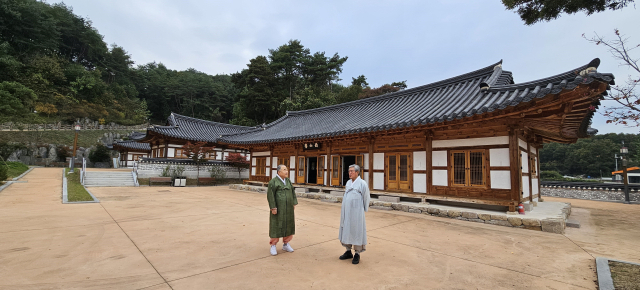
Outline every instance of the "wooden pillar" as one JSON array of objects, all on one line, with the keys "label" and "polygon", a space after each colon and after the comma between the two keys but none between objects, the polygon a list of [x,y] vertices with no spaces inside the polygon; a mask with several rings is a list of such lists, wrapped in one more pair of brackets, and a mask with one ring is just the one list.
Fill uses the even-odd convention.
[{"label": "wooden pillar", "polygon": [[[254,158],[253,153],[252,147],[251,149],[249,149],[250,158],[249,160],[250,164],[249,171],[249,180],[256,180],[254,179],[253,168],[254,168],[253,163]],[[223,151],[221,152],[222,156],[224,156]]]},{"label": "wooden pillar", "polygon": [[369,176],[368,185],[370,190],[374,189],[373,188],[374,169],[374,158],[373,156],[374,152],[375,140],[372,136],[369,141],[369,149],[368,147],[369,161],[368,172]]},{"label": "wooden pillar", "polygon": [[426,133],[426,140],[425,144],[426,156],[426,172],[427,184],[426,188],[427,194],[431,194],[433,191],[433,183],[432,178],[433,168],[432,155],[433,149],[432,147],[433,135],[432,131],[428,130]]},{"label": "wooden pillar", "polygon": [[295,166],[294,177],[295,183],[299,183],[298,180],[298,172],[299,168],[298,160],[299,148],[299,144],[294,144],[295,152],[295,157],[294,162]]},{"label": "wooden pillar", "polygon": [[[128,167],[128,151],[125,151],[125,168]],[[120,163],[119,165],[121,165]]]},{"label": "wooden pillar", "polygon": [[543,202],[543,200],[541,194],[542,189],[541,185],[540,170],[541,170],[540,165],[540,159],[539,150],[541,146],[536,146],[536,153],[537,159],[536,157],[537,162],[537,166],[538,178],[537,183],[538,181],[538,202]]},{"label": "wooden pillar", "polygon": [[532,202],[533,202],[532,183],[533,173],[531,169],[532,168],[531,160],[531,146],[529,140],[527,143],[527,149],[528,159],[527,163],[529,167],[528,169],[529,173],[528,183],[529,189],[529,201]]},{"label": "wooden pillar", "polygon": [[168,158],[168,146],[169,142],[167,141],[165,141],[164,144],[165,148],[164,149],[164,158]]},{"label": "wooden pillar", "polygon": [[332,171],[332,167],[331,148],[332,144],[329,142],[327,142],[326,152],[327,156],[326,159],[327,163],[326,170],[327,186],[331,186]]},{"label": "wooden pillar", "polygon": [[522,182],[520,166],[520,151],[518,141],[517,133],[515,129],[511,127],[509,134],[510,163],[511,179],[511,203],[509,206],[509,212],[515,212],[515,207],[519,202],[522,194],[521,190]]},{"label": "wooden pillar", "polygon": [[273,176],[271,176],[272,172],[272,169],[274,165],[273,162],[273,157],[272,159],[273,153],[273,147],[269,147],[269,167],[267,175],[269,177],[269,181]]}]

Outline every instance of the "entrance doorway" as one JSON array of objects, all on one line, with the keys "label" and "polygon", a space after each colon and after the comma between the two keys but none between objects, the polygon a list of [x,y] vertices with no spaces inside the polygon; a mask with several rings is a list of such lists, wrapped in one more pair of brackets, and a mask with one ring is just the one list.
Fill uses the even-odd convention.
[{"label": "entrance doorway", "polygon": [[349,179],[348,170],[350,165],[356,164],[356,156],[342,156],[342,180],[341,182],[342,186],[345,186]]},{"label": "entrance doorway", "polygon": [[310,184],[315,184],[317,183],[317,179],[318,173],[317,175],[318,163],[318,158],[316,157],[309,157],[307,160],[307,169],[308,167],[307,173],[308,177],[307,178],[307,183]]}]

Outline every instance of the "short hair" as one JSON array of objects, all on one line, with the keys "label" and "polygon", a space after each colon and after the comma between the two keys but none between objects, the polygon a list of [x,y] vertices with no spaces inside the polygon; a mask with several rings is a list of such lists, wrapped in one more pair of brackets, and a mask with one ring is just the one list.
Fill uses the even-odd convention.
[{"label": "short hair", "polygon": [[287,167],[285,165],[281,164],[277,166],[277,172],[280,172],[281,171],[283,167]]},{"label": "short hair", "polygon": [[350,164],[349,168],[354,168],[354,170],[358,173],[360,173],[361,170],[359,165],[355,164],[351,165]]}]

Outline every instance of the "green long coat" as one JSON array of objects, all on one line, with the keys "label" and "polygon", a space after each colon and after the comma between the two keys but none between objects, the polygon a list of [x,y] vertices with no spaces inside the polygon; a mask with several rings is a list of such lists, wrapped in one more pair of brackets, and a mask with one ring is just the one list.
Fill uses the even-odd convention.
[{"label": "green long coat", "polygon": [[286,185],[284,185],[277,175],[268,184],[267,197],[270,209],[277,208],[277,214],[274,215],[269,211],[270,218],[269,233],[270,238],[277,238],[289,236],[295,234],[294,205],[298,204],[294,189],[289,179],[290,178],[285,178]]}]

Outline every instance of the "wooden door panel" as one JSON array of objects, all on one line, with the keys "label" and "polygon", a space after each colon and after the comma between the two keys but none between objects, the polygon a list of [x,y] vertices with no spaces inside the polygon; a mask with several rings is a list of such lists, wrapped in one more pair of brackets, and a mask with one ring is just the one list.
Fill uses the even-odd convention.
[{"label": "wooden door panel", "polygon": [[297,174],[296,183],[302,184],[300,183],[305,183],[305,174],[306,168],[305,163],[305,157],[301,156],[303,157],[298,157],[298,162],[296,168]]},{"label": "wooden door panel", "polygon": [[318,160],[317,165],[317,184],[322,185],[324,184],[324,175],[325,163],[324,158],[323,156],[319,156],[317,160]]},{"label": "wooden door panel", "polygon": [[331,156],[331,185],[334,186],[339,186],[340,184],[340,176],[341,172],[340,167],[340,156]]}]

